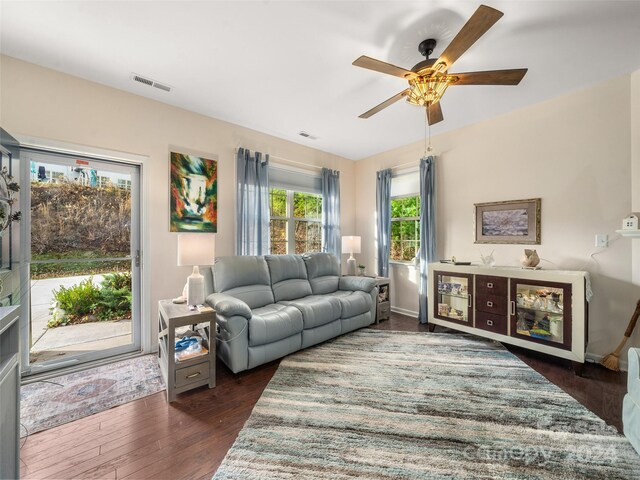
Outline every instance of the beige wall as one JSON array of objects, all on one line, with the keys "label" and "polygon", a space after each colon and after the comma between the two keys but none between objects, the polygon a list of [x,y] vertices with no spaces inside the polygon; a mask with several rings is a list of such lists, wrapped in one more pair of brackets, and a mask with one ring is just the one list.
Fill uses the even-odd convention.
[{"label": "beige wall", "polygon": [[[11,134],[28,136],[148,156],[143,171],[150,176],[148,196],[149,251],[145,252],[144,263],[150,271],[150,308],[144,321],[154,323],[158,299],[176,297],[181,291],[190,268],[176,266],[177,250],[177,236],[169,232],[169,146],[181,150],[219,155],[219,221],[216,242],[216,256],[234,255],[234,174],[235,170],[234,151],[239,146],[307,164],[338,169],[341,173],[341,219],[343,231],[352,234],[355,215],[355,193],[353,189],[355,164],[348,160],[251,130],[77,78],[2,55],[0,59],[0,125]],[[151,338],[155,337],[151,328]]]},{"label": "beige wall", "polygon": [[[640,69],[631,75],[631,136],[631,157],[632,179],[632,212],[640,212]],[[640,239],[632,240],[633,256],[633,284],[640,287]]]},{"label": "beige wall", "polygon": [[[640,240],[621,239],[613,232],[620,227],[621,219],[632,210],[640,211],[640,78],[640,72],[433,138],[438,158],[438,239],[440,256],[479,261],[479,252],[489,253],[493,248],[498,265],[517,265],[523,246],[478,246],[473,243],[473,203],[542,196],[542,245],[537,248],[545,268],[585,269],[592,273],[595,296],[592,303],[589,352],[600,355],[612,350],[620,339],[640,292],[640,267],[632,268],[632,243],[634,264],[640,264]],[[216,255],[234,254],[234,149],[241,146],[312,165],[332,167],[341,171],[343,234],[361,234],[363,251],[357,258],[372,272],[375,267],[375,171],[418,160],[422,154],[422,141],[354,163],[333,155],[7,57],[0,57],[0,125],[11,133],[148,156],[144,168],[150,178],[148,196],[150,241],[145,263],[150,272],[150,309],[145,321],[153,325],[157,299],[173,297],[180,292],[189,269],[176,267],[176,235],[168,232],[168,155],[170,148],[217,155],[220,163],[219,226]],[[392,266],[394,308],[410,313],[417,311],[417,276],[413,267]],[[612,244],[592,258],[595,233],[609,233]],[[637,331],[632,343],[639,345],[640,336]]]},{"label": "beige wall", "polygon": [[[455,256],[461,260],[480,261],[480,251],[488,255],[494,248],[497,264],[517,266],[524,247],[511,245],[474,245],[474,203],[542,197],[542,244],[536,247],[545,269],[582,269],[591,272],[595,295],[590,307],[591,319],[588,352],[601,356],[616,348],[640,294],[640,286],[632,283],[632,240],[616,235],[623,217],[631,211],[631,77],[625,76],[602,84],[520,110],[474,125],[435,137],[432,142],[437,154],[437,210],[438,252],[441,259]],[[356,169],[357,231],[363,238],[362,262],[375,266],[375,175],[377,170],[419,160],[423,153],[423,141],[359,161]],[[392,306],[414,312],[418,310],[416,276],[413,267],[391,267],[394,284]],[[612,245],[599,251],[593,246],[595,233],[608,233]],[[640,186],[637,176],[640,165],[636,154],[636,191]],[[639,126],[636,119],[634,137],[637,141]],[[446,119],[446,98],[443,104]],[[636,331],[635,345],[640,338]]]}]

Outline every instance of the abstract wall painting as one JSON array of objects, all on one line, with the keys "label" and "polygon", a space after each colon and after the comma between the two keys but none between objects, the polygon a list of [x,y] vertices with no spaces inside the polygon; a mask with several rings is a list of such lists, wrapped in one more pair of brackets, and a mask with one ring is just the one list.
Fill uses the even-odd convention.
[{"label": "abstract wall painting", "polygon": [[217,233],[217,191],[218,161],[186,154],[171,152],[170,159],[170,232]]}]

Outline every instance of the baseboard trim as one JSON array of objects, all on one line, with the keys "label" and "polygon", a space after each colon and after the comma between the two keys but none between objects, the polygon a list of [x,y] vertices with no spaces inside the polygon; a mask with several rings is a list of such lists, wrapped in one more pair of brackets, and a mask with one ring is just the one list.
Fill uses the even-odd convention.
[{"label": "baseboard trim", "polygon": [[[587,352],[585,360],[589,363],[595,363],[600,364],[605,356]],[[619,366],[621,371],[628,371],[628,363],[627,359],[621,357],[619,361]]]},{"label": "baseboard trim", "polygon": [[413,311],[397,307],[392,306],[391,309],[392,312],[397,313],[415,318],[418,318],[419,315],[418,312]]}]

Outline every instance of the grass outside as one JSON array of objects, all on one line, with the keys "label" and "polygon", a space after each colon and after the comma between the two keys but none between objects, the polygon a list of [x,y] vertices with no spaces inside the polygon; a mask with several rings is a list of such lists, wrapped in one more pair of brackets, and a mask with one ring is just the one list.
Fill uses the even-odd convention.
[{"label": "grass outside", "polygon": [[[131,268],[131,260],[113,261],[91,261],[92,258],[117,257],[125,257],[129,255],[129,252],[118,252],[74,251],[76,252],[45,254],[32,254],[32,261],[68,260],[62,263],[31,263],[31,278],[35,280],[82,275],[89,275],[120,272],[129,272]],[[82,260],[74,263],[70,260]]]}]

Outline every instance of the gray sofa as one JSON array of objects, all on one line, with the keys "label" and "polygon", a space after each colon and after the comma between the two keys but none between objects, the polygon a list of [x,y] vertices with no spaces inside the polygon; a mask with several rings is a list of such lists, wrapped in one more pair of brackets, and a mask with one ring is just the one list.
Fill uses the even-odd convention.
[{"label": "gray sofa", "polygon": [[370,324],[375,320],[376,302],[378,290],[374,278],[365,277],[341,276],[339,262],[334,255],[326,253],[316,254],[220,257],[216,259],[214,266],[203,271],[207,291],[206,302],[217,311],[218,331],[217,354],[234,373],[249,369]]}]

